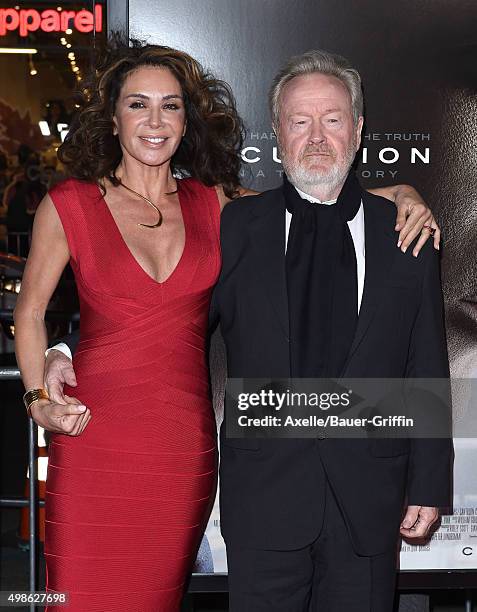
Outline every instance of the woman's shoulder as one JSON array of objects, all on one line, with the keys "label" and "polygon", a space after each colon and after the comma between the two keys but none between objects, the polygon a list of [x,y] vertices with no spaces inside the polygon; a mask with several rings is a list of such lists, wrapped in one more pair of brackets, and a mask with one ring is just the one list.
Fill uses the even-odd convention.
[{"label": "woman's shoulder", "polygon": [[205,205],[215,211],[218,204],[220,205],[220,198],[216,186],[208,186],[195,178],[190,177],[178,179],[178,189],[181,196],[187,198],[187,199],[193,207]]},{"label": "woman's shoulder", "polygon": [[90,208],[92,203],[100,201],[102,197],[102,193],[99,187],[96,183],[82,180],[76,178],[70,177],[59,182],[49,189],[48,194],[54,205],[60,215],[77,216],[81,211],[85,211]]},{"label": "woman's shoulder", "polygon": [[238,196],[233,199],[225,195],[223,187],[220,185],[207,186],[196,178],[189,177],[178,180],[179,188],[182,193],[186,193],[191,197],[197,199],[206,199],[215,206],[218,200],[221,212],[232,204],[238,201],[244,201],[250,199],[250,196],[257,196],[261,193],[241,186],[238,187]]},{"label": "woman's shoulder", "polygon": [[207,186],[199,180],[193,177],[187,177],[183,178],[177,178],[178,188],[183,191],[187,191],[191,193],[199,193],[203,194],[208,193],[213,194],[215,190],[215,186]]},{"label": "woman's shoulder", "polygon": [[69,177],[57,183],[49,189],[48,194],[51,198],[57,207],[63,205],[72,205],[76,204],[80,205],[92,199],[96,200],[102,198],[102,193],[98,184],[94,182],[86,181],[71,177]]},{"label": "woman's shoulder", "polygon": [[94,189],[98,189],[98,185],[96,183],[82,180],[72,177],[68,177],[58,182],[53,186],[49,190],[49,194],[65,193],[72,192],[79,192],[87,190],[90,191]]}]

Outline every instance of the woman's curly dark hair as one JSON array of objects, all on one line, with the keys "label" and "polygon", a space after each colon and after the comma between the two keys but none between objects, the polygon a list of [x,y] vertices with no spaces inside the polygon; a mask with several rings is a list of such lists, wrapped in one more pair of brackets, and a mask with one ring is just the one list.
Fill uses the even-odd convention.
[{"label": "woman's curly dark hair", "polygon": [[85,84],[81,93],[80,110],[73,122],[64,143],[59,147],[58,156],[73,177],[83,180],[99,182],[106,177],[116,184],[114,173],[123,156],[117,136],[113,135],[113,117],[117,100],[127,75],[141,66],[157,66],[169,69],[180,83],[184,98],[187,122],[187,131],[171,161],[171,169],[180,175],[194,177],[207,186],[222,185],[226,195],[231,198],[238,196],[240,161],[239,153],[243,140],[243,124],[237,112],[233,95],[228,84],[207,73],[198,62],[186,53],[169,47],[147,44],[133,39],[130,45],[123,43],[119,36],[115,36],[106,49],[94,73]]}]

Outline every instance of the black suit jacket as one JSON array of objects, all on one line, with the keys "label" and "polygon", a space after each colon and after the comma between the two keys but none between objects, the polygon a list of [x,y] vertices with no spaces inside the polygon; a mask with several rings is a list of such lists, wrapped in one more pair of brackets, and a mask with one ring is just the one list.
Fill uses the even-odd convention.
[{"label": "black suit jacket", "polygon": [[[257,548],[290,549],[306,545],[318,535],[323,508],[323,468],[344,514],[356,552],[365,555],[379,554],[395,546],[406,494],[410,505],[450,506],[452,442],[444,439],[411,440],[403,439],[374,440],[362,439],[283,440],[226,439],[223,425],[221,432],[221,525],[226,541]],[[357,329],[343,374],[350,378],[449,377],[438,256],[429,240],[417,258],[412,257],[412,247],[404,254],[396,247],[395,208],[389,201],[364,192],[363,199],[365,222],[366,276]],[[214,293],[210,318],[219,321],[226,346],[228,377],[290,377],[288,311],[285,272],[285,204],[282,187],[259,195],[234,201],[225,207],[221,221],[222,271]]]}]

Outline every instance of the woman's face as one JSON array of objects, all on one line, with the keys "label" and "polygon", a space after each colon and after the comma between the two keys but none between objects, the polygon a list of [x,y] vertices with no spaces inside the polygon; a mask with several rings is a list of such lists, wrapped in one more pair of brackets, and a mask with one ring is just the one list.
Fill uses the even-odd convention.
[{"label": "woman's face", "polygon": [[133,71],[126,78],[117,101],[114,117],[114,134],[118,135],[124,158],[130,157],[148,166],[159,166],[169,162],[176,151],[185,132],[186,121],[184,100],[180,84],[173,74],[166,68],[150,66],[144,66]]}]

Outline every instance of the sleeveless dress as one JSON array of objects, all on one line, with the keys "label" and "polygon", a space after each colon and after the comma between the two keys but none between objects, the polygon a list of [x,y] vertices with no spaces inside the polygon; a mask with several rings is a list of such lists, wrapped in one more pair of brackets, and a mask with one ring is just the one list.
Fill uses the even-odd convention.
[{"label": "sleeveless dress", "polygon": [[[209,302],[220,268],[219,222],[220,208],[216,192],[193,179],[178,180],[178,193],[185,229],[185,247],[177,267],[164,282],[157,282],[143,270],[127,246],[97,185],[70,179],[56,186],[50,193],[67,237],[80,300],[80,342],[73,360],[78,386],[64,391],[90,407],[92,419],[80,437],[52,434],[46,489],[46,519],[45,552],[47,568],[47,590],[69,592],[71,612],[109,612],[113,611],[169,612],[178,611],[186,580],[193,564],[215,493],[217,460],[215,420],[211,405],[206,350]],[[160,229],[144,229],[156,232],[160,240]],[[47,607],[48,611],[65,608]]]}]

